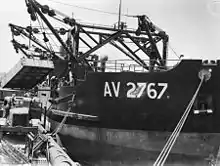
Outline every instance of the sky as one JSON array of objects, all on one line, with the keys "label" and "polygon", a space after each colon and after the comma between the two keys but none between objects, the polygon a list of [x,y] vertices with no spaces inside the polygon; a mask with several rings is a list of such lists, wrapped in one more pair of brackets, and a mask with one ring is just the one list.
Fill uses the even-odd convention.
[{"label": "sky", "polygon": [[[122,13],[129,14],[146,14],[158,26],[164,30],[169,36],[170,44],[178,55],[184,54],[185,58],[196,59],[200,58],[203,59],[220,59],[220,0],[122,0]],[[12,68],[19,60],[23,56],[20,54],[16,54],[11,43],[11,33],[8,24],[11,23],[27,27],[26,26],[30,24],[30,19],[25,4],[25,0],[8,0],[1,3],[0,8],[0,72],[6,72]],[[117,22],[118,16],[96,12],[62,4],[60,3],[70,4],[87,8],[91,8],[109,12],[118,13],[118,8],[119,0],[37,0],[42,4],[46,4],[68,15],[73,16],[83,22],[86,22],[99,24],[112,25]],[[122,17],[122,21],[126,21],[129,27],[134,27],[138,24],[136,20],[126,17]]]}]

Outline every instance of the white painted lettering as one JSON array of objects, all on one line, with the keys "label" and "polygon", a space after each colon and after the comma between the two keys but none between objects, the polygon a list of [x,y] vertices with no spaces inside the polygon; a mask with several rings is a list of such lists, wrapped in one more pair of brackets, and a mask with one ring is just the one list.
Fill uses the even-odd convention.
[{"label": "white painted lettering", "polygon": [[109,84],[108,82],[105,82],[104,91],[104,96],[105,98],[108,94],[109,97],[112,97],[112,95]]},{"label": "white painted lettering", "polygon": [[153,88],[151,87],[155,87],[155,83],[149,83],[147,87],[147,93],[149,98],[151,99],[155,99],[157,96],[157,91]]},{"label": "white painted lettering", "polygon": [[136,85],[134,83],[130,82],[129,83],[128,81],[127,86],[132,86],[131,89],[130,88],[127,92],[127,97],[130,98],[136,98],[136,94],[135,96],[134,92],[136,88]]},{"label": "white painted lettering", "polygon": [[[157,83],[135,82],[137,83],[131,82],[129,82],[126,84],[129,88],[125,94],[127,98],[141,98],[142,96],[146,96],[151,99],[161,99],[166,91],[168,87],[168,83]],[[105,82],[104,89],[104,97],[114,97],[118,98],[120,94],[121,82]],[[160,87],[162,87],[162,89],[157,89]]]},{"label": "white painted lettering", "polygon": [[165,92],[168,86],[168,84],[166,83],[158,83],[158,87],[159,86],[163,87],[157,98],[157,99],[161,99],[161,98]]},{"label": "white painted lettering", "polygon": [[111,82],[115,96],[116,97],[120,96],[119,95],[120,87],[120,82],[117,82],[117,88],[114,82]]},{"label": "white painted lettering", "polygon": [[146,85],[148,84],[144,83],[137,83],[138,87],[139,88],[140,88],[138,95],[137,93],[137,98],[140,98],[143,94],[144,90],[146,89]]}]

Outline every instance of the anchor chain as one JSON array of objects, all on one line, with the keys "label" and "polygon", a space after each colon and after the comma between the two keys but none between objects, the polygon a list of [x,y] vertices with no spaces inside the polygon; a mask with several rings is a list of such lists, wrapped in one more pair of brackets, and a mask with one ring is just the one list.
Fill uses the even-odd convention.
[{"label": "anchor chain", "polygon": [[211,77],[211,73],[207,70],[202,69],[198,74],[199,79],[200,77],[200,82],[198,86],[196,91],[193,96],[185,111],[177,125],[175,129],[169,138],[164,147],[159,155],[157,159],[153,165],[154,166],[163,166],[168,156],[176,141],[183,127],[192,107],[204,81],[208,81]]}]

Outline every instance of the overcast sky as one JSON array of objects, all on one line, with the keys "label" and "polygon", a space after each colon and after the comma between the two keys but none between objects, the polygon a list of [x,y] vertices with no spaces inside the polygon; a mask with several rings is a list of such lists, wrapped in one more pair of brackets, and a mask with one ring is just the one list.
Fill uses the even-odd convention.
[{"label": "overcast sky", "polygon": [[[187,57],[193,59],[197,58],[208,59],[220,59],[220,0],[123,0],[123,5],[122,12],[127,14],[145,14],[149,16],[153,22],[163,29],[169,34],[171,46],[173,47],[178,54],[183,54]],[[26,26],[30,24],[30,19],[28,14],[26,11],[25,0],[6,0],[0,4],[0,72],[7,72],[21,57],[21,55],[16,54],[10,41],[11,39],[11,34],[8,25],[10,22],[19,25]],[[92,8],[110,12],[118,12],[118,6],[119,0],[39,0],[39,3],[46,4],[71,16],[72,15],[81,21],[102,24],[109,24],[111,25],[117,22],[117,15],[113,15],[100,13],[60,4],[54,1],[58,2],[75,5],[88,8]],[[122,20],[132,24],[127,26],[135,27],[136,21],[130,19],[122,16]]]}]

